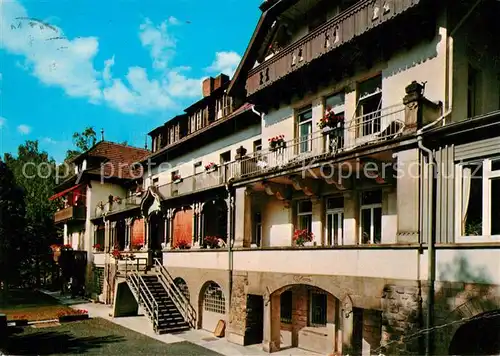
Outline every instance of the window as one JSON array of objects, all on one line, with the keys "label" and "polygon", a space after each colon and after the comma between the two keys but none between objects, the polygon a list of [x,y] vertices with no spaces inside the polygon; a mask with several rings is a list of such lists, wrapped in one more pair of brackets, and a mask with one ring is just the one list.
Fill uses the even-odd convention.
[{"label": "window", "polygon": [[159,178],[157,177],[155,178],[153,178],[152,181],[152,185],[154,186],[158,186],[159,180]]},{"label": "window", "polygon": [[382,192],[379,190],[375,191],[362,192],[361,196],[361,209],[360,216],[361,220],[360,229],[360,239],[362,244],[376,244],[381,243],[381,238],[382,230],[381,232],[382,220]]},{"label": "window", "polygon": [[262,140],[260,139],[253,142],[253,153],[258,152],[262,150]]},{"label": "window", "polygon": [[254,226],[252,240],[252,244],[259,246],[261,245],[262,237],[262,216],[260,212],[258,212],[254,214]]},{"label": "window", "polygon": [[343,196],[339,198],[328,198],[326,205],[326,240],[325,242],[327,246],[332,246],[343,245],[343,231],[344,209],[344,201]]},{"label": "window", "polygon": [[102,250],[104,250],[105,238],[105,226],[103,225],[99,225],[95,228],[94,245],[98,244],[99,245],[100,245]]},{"label": "window", "polygon": [[326,326],[327,320],[327,294],[323,292],[315,291],[310,291],[310,313],[309,326]]},{"label": "window", "polygon": [[227,151],[221,154],[220,155],[220,161],[221,165],[226,164],[224,163],[229,163],[231,160],[231,151]]},{"label": "window", "polygon": [[[342,118],[342,123],[345,118],[345,92],[341,92],[333,95],[325,99],[325,114],[330,111],[333,112],[336,117]],[[332,132],[327,135],[327,143],[330,151],[333,151],[343,147],[344,143],[344,124],[339,125]]]},{"label": "window", "polygon": [[311,151],[312,145],[311,137],[312,131],[312,110],[309,106],[308,108],[301,111],[298,115],[298,123],[299,145],[299,153],[302,153]]},{"label": "window", "polygon": [[194,164],[194,174],[199,174],[203,172],[204,171],[204,167],[202,166],[202,162],[200,161],[195,163]]},{"label": "window", "polygon": [[203,300],[204,310],[215,313],[225,314],[225,298],[222,290],[218,284],[211,282],[207,287],[205,291]]},{"label": "window", "polygon": [[308,200],[306,200],[298,202],[297,206],[298,228],[302,230],[305,229],[310,232],[312,231],[312,202]]},{"label": "window", "polygon": [[382,101],[382,79],[381,74],[377,76],[359,84],[358,87],[358,99],[357,108],[358,126],[357,135],[360,137],[374,134],[380,131],[381,127],[381,117],[380,112]]},{"label": "window", "polygon": [[179,172],[178,170],[174,170],[176,171],[172,171],[171,174],[171,180],[174,181],[178,179],[180,177]]},{"label": "window", "polygon": [[480,236],[484,238],[488,241],[491,237],[500,238],[500,158],[486,159],[481,162],[474,162],[458,165],[457,178],[458,185],[456,194],[457,198],[456,210],[459,217],[457,220],[459,236],[464,237],[469,241],[471,237],[476,237]]},{"label": "window", "polygon": [[292,290],[288,290],[283,292],[280,296],[280,319],[282,323],[291,324],[292,322],[292,311],[293,307],[292,302]]},{"label": "window", "polygon": [[199,110],[196,114],[196,130],[197,130],[201,129],[202,125],[202,110]]}]

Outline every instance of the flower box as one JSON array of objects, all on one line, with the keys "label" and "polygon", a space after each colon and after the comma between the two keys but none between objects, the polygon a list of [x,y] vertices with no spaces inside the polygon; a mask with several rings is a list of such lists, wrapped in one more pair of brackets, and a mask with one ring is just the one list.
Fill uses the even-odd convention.
[{"label": "flower box", "polygon": [[306,229],[296,229],[294,233],[293,240],[296,246],[302,247],[306,245],[306,243],[312,243],[314,236],[312,232],[310,232]]},{"label": "flower box", "polygon": [[286,148],[286,143],[284,139],[284,135],[279,135],[268,139],[269,144],[269,148],[271,151],[275,151],[277,150]]},{"label": "flower box", "polygon": [[182,177],[179,175],[176,175],[172,176],[172,181],[174,184],[178,184],[182,182]]},{"label": "flower box", "polygon": [[205,167],[205,171],[208,172],[212,172],[217,171],[218,167],[218,165],[216,163],[212,162],[208,164]]},{"label": "flower box", "polygon": [[335,114],[335,113],[331,108],[327,108],[324,118],[319,121],[317,125],[322,130],[323,134],[329,134],[331,131],[342,127],[342,125],[344,122],[344,115],[342,114]]}]

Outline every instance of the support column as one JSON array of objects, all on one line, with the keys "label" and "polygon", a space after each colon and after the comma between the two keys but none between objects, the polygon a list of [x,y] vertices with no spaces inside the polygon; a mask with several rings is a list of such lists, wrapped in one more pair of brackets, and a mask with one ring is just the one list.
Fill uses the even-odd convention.
[{"label": "support column", "polygon": [[354,350],[353,336],[354,328],[354,321],[353,306],[351,298],[347,295],[342,302],[342,308],[340,321],[341,323],[341,327],[342,347],[340,351],[344,355],[351,354]]},{"label": "support column", "polygon": [[359,194],[354,191],[349,192],[345,192],[343,195],[344,199],[344,245],[354,245],[359,243],[358,233],[359,219]]},{"label": "support column", "polygon": [[144,220],[145,227],[144,228],[144,244],[143,249],[147,251],[149,250],[149,219],[145,217]]},{"label": "support column", "polygon": [[117,223],[118,222],[114,221],[112,223],[111,221],[110,239],[111,239],[110,244],[111,249],[114,250],[116,245],[116,227]]},{"label": "support column", "polygon": [[169,238],[169,234],[168,230],[170,225],[170,214],[168,209],[165,214],[164,225],[164,233],[163,242],[161,243],[162,249],[167,248],[168,238]]},{"label": "support column", "polygon": [[104,247],[104,251],[106,252],[110,252],[110,221],[105,221],[105,232]]},{"label": "support column", "polygon": [[133,218],[131,217],[125,219],[126,226],[125,233],[125,251],[129,251],[130,250],[131,238],[131,226],[133,222]]},{"label": "support column", "polygon": [[200,203],[199,205],[198,222],[197,220],[198,227],[197,231],[199,244],[200,248],[203,244],[203,211],[204,203]]},{"label": "support column", "polygon": [[264,309],[264,331],[263,350],[270,353],[272,352],[276,352],[280,350],[280,323],[280,295],[276,293],[276,294],[269,297],[265,304]]},{"label": "support column", "polygon": [[234,209],[235,209],[234,230],[234,247],[250,247],[252,236],[252,196],[251,198],[252,190],[246,187],[242,187],[235,190]]},{"label": "support column", "polygon": [[69,243],[68,234],[68,228],[67,224],[64,224],[63,231],[63,244],[65,245]]},{"label": "support column", "polygon": [[97,242],[97,237],[98,225],[93,225],[93,229],[92,246],[94,246]]},{"label": "support column", "polygon": [[396,197],[397,203],[397,243],[419,243],[419,180],[420,173],[419,164],[419,150],[416,148],[396,153],[398,178],[397,181],[397,193]]},{"label": "support column", "polygon": [[192,236],[192,242],[193,248],[200,248],[198,226],[198,221],[200,210],[200,203],[196,202],[193,205],[193,215]]},{"label": "support column", "polygon": [[228,193],[228,197],[225,199],[227,208],[227,228],[226,237],[227,235],[226,241],[228,244],[231,243],[232,227],[234,223],[232,217],[235,205],[235,200],[231,193]]}]

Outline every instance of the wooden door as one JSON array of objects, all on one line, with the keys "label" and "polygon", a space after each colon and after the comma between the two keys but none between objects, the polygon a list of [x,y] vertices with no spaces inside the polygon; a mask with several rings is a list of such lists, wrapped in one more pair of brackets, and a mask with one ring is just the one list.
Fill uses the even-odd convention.
[{"label": "wooden door", "polygon": [[176,212],[173,222],[173,236],[172,245],[175,246],[180,241],[187,241],[192,246],[193,221],[193,212],[190,208],[189,210],[180,211]]}]

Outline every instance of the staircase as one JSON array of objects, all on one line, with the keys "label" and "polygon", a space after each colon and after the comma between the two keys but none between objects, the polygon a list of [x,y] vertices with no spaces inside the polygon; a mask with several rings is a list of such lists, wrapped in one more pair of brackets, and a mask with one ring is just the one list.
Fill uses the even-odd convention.
[{"label": "staircase", "polygon": [[126,277],[127,283],[138,303],[143,309],[152,323],[155,333],[161,334],[177,332],[187,330],[195,326],[196,315],[194,310],[174,282],[166,269],[156,259],[154,268],[152,271],[144,273],[137,271],[131,271],[127,272]]}]

